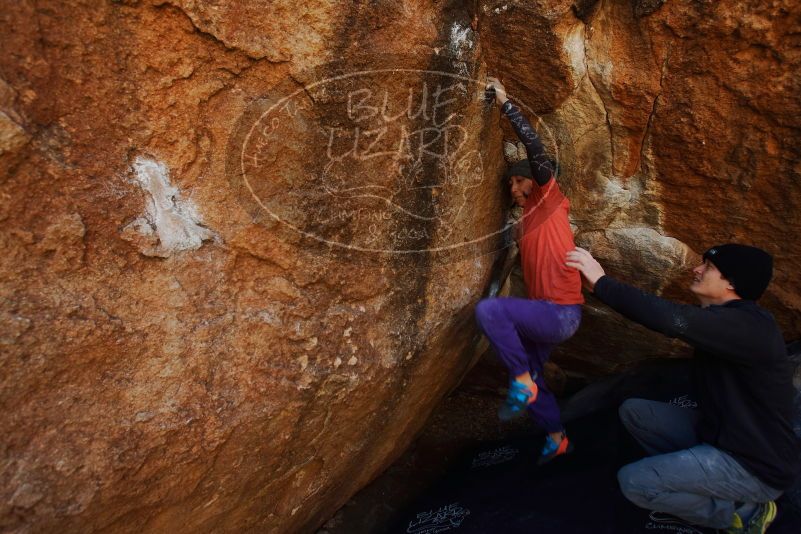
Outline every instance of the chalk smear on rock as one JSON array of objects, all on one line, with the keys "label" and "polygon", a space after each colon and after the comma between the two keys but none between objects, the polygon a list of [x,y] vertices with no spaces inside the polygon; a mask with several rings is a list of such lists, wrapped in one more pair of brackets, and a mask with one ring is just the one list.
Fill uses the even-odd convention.
[{"label": "chalk smear on rock", "polygon": [[[134,181],[150,196],[146,200],[146,217],[140,217],[128,224],[123,230],[123,238],[136,243],[141,253],[148,256],[168,257],[179,251],[198,249],[204,241],[214,238],[214,233],[204,226],[195,206],[191,201],[182,199],[178,188],[170,183],[168,170],[165,164],[150,158],[138,156],[133,164]],[[138,234],[134,239],[133,234]]]}]

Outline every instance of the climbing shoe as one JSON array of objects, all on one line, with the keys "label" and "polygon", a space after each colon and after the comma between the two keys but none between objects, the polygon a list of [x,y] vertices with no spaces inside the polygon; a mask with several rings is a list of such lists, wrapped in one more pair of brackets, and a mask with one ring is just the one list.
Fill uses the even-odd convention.
[{"label": "climbing shoe", "polygon": [[731,526],[725,530],[725,534],[743,534],[746,532],[744,523],[742,519],[739,514],[735,512],[734,515]]},{"label": "climbing shoe", "polygon": [[770,501],[765,503],[760,504],[753,514],[751,518],[746,524],[739,515],[735,512],[732,524],[725,532],[728,534],[764,534],[777,515],[777,507],[774,501]]},{"label": "climbing shoe", "polygon": [[513,380],[510,384],[506,400],[503,405],[499,408],[498,413],[499,418],[504,421],[509,421],[523,414],[527,406],[535,401],[538,393],[538,389],[535,383],[532,389],[517,380]]},{"label": "climbing shoe", "polygon": [[540,466],[545,464],[557,457],[572,452],[573,447],[566,435],[562,432],[562,440],[557,444],[548,434],[547,436],[537,463]]}]

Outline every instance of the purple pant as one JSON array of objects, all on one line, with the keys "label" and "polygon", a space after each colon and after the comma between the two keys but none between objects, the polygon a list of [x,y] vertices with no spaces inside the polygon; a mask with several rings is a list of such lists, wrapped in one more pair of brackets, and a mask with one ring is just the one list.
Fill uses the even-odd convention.
[{"label": "purple pant", "polygon": [[536,423],[549,433],[563,430],[558,405],[555,397],[546,386],[543,375],[543,367],[555,346],[570,338],[577,330],[581,317],[581,305],[561,305],[546,301],[507,297],[486,299],[479,302],[476,308],[476,316],[478,324],[513,377],[528,372],[534,377],[539,390],[537,400],[528,406],[528,411]]}]

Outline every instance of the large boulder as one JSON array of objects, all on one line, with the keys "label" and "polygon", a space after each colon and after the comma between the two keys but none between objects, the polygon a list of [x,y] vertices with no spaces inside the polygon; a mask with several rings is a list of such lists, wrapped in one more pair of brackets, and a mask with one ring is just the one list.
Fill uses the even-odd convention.
[{"label": "large boulder", "polygon": [[347,5],[332,2],[303,6],[295,2],[151,2],[19,4],[2,10],[0,153],[2,168],[2,334],[0,530],[49,532],[262,532],[307,530],[323,521],[405,449],[440,398],[466,373],[477,337],[472,312],[489,280],[501,241],[503,192],[496,181],[503,164],[498,114],[484,104],[479,48],[469,15],[456,1],[437,6]]}]

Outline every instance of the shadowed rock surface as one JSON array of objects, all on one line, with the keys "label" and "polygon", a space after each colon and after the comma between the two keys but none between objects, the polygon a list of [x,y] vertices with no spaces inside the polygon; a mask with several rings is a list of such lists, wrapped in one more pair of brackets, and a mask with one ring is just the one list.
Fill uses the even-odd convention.
[{"label": "shadowed rock surface", "polygon": [[[480,98],[485,73],[498,74],[532,119],[539,114],[543,138],[558,157],[579,243],[590,247],[610,271],[665,295],[686,297],[686,270],[709,243],[734,240],[762,245],[776,256],[776,278],[764,300],[792,339],[801,331],[799,216],[801,169],[800,14],[798,2],[671,1],[377,2],[3,1],[0,5],[0,363],[0,529],[17,532],[287,532],[316,528],[403,452],[437,404],[475,363],[478,338],[472,309],[496,277],[508,201],[498,182],[511,129]],[[679,354],[685,349],[628,324],[590,300],[580,334],[555,357],[565,370],[598,377],[648,356]]]}]

